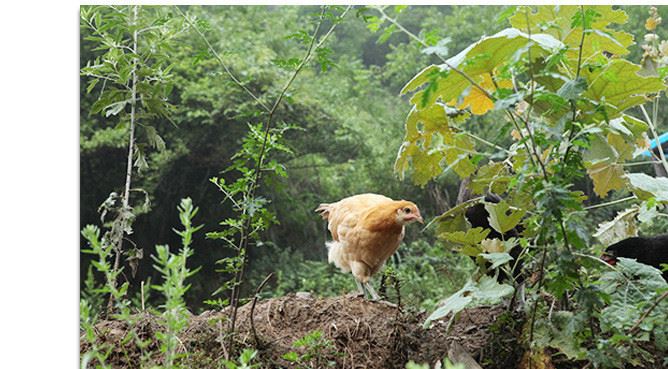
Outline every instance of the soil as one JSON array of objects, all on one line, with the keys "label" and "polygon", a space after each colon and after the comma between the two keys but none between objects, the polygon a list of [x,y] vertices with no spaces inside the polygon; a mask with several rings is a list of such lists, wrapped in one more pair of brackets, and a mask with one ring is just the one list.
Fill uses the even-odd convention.
[{"label": "soil", "polygon": [[[478,363],[488,369],[517,367],[524,350],[518,342],[519,333],[523,320],[521,316],[507,312],[504,306],[482,307],[464,310],[448,330],[447,321],[436,321],[429,330],[422,327],[426,313],[400,312],[398,308],[382,302],[374,302],[352,295],[327,298],[314,298],[307,294],[292,295],[258,301],[253,314],[257,344],[250,325],[251,303],[238,308],[238,347],[257,347],[259,352],[255,362],[261,362],[264,368],[291,368],[296,366],[281,357],[292,350],[299,355],[307,354],[303,348],[293,347],[294,342],[318,329],[330,344],[320,348],[314,358],[304,358],[305,367],[367,368],[404,368],[409,360],[419,363],[428,363],[432,368],[447,355],[450,348],[464,349]],[[99,322],[96,326],[99,343],[108,342],[113,349],[106,361],[116,368],[136,368],[140,362],[161,363],[158,343],[153,341],[156,333],[162,329],[158,317],[146,313],[137,315],[134,330],[139,338],[152,341],[142,350],[129,337],[128,323],[109,320]],[[220,367],[220,362],[226,355],[221,340],[228,315],[228,311],[207,311],[190,319],[189,325],[179,336],[184,367],[197,368]],[[81,352],[89,349],[82,339]]]}]

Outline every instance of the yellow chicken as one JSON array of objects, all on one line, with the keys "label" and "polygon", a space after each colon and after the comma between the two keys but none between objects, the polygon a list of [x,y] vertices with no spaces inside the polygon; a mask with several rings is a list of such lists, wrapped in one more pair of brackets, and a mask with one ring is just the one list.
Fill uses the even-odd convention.
[{"label": "yellow chicken", "polygon": [[402,200],[396,201],[384,196],[370,193],[352,196],[330,204],[320,204],[316,210],[328,223],[328,228],[334,240],[326,243],[328,250],[328,261],[334,264],[344,272],[351,272],[361,293],[365,295],[367,291],[375,301],[380,298],[369,282],[370,278],[383,266],[386,261],[398,248],[404,236],[405,230],[404,225],[417,221],[423,224],[423,219],[417,206],[413,202]]}]

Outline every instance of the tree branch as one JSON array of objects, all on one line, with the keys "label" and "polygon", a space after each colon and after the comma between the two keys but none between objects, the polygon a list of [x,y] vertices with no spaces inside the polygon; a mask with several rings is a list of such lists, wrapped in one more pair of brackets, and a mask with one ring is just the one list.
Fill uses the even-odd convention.
[{"label": "tree branch", "polygon": [[[257,160],[255,168],[254,178],[247,193],[247,198],[253,199],[258,188],[262,170],[263,160],[266,153],[266,149],[269,135],[274,115],[288,89],[301,71],[311,58],[317,36],[321,26],[324,21],[324,15],[327,7],[323,6],[320,16],[320,20],[311,38],[311,41],[305,54],[300,63],[286,83],[269,111],[265,125],[263,140]],[[230,342],[230,348],[233,339],[239,302],[240,286],[242,282],[248,257],[249,233],[245,231],[251,228],[251,218],[248,216],[242,229],[240,241],[239,250],[243,255],[243,260],[240,267],[235,276],[230,302],[232,307],[232,314],[229,322]],[[330,29],[325,34],[316,47],[320,47],[332,33],[338,23],[334,22]],[[338,18],[343,19],[352,6],[348,6]]]},{"label": "tree branch", "polygon": [[[483,88],[469,76],[465,73],[452,65],[445,59],[439,55],[435,55],[442,61],[442,63],[450,69],[457,73],[467,80],[470,84],[476,88],[481,92],[488,98],[494,102],[494,97],[487,91]],[[389,17],[384,11],[382,7],[375,7],[376,10],[379,11],[383,18],[387,20],[398,28],[403,32],[426,48],[430,46],[418,37],[409,31],[394,19]]]},{"label": "tree branch", "polygon": [[266,111],[271,110],[263,102],[234,75],[228,66],[223,60],[218,53],[213,47],[206,37],[201,31],[181,10],[178,6],[174,6],[186,21],[197,33],[207,46],[209,50],[214,56],[234,83],[244,90],[248,95]]}]

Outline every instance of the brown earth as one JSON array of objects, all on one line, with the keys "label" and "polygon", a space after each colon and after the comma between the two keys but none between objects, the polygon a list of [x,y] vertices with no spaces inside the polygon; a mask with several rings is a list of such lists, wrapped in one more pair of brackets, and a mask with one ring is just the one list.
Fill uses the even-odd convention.
[{"label": "brown earth", "polygon": [[[518,342],[519,332],[523,322],[520,316],[508,313],[503,306],[481,307],[463,311],[448,331],[446,321],[436,321],[430,329],[422,329],[425,313],[400,312],[397,308],[382,302],[374,302],[352,295],[327,298],[314,298],[309,295],[293,295],[258,301],[253,315],[259,346],[255,342],[250,323],[251,304],[243,305],[238,312],[238,347],[256,347],[260,350],[255,361],[268,368],[291,368],[295,366],[281,357],[290,350],[303,355],[305,349],[292,347],[295,341],[318,329],[332,345],[320,349],[315,358],[306,360],[306,367],[366,368],[403,368],[409,360],[429,364],[433,368],[436,362],[448,356],[449,348],[462,348],[485,368],[516,368],[524,350]],[[129,330],[127,323],[108,320],[97,323],[98,343],[111,343],[112,351],[106,362],[117,368],[137,368],[140,362],[161,363],[161,358],[154,334],[162,329],[157,317],[145,313],[137,315],[133,330]],[[184,367],[207,368],[220,367],[220,360],[226,356],[220,337],[226,326],[227,312],[207,311],[190,319],[189,325],[179,336]],[[151,341],[141,350],[131,337],[132,331],[141,339]],[[82,341],[81,350],[86,351],[89,346]]]}]

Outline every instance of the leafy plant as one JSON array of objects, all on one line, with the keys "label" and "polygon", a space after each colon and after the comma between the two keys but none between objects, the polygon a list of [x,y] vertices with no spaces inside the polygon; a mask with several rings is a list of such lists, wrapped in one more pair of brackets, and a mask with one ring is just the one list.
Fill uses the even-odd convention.
[{"label": "leafy plant", "polygon": [[322,331],[314,330],[303,337],[295,341],[292,346],[300,352],[291,351],[283,355],[282,358],[293,364],[299,369],[310,369],[330,367],[334,367],[337,363],[327,358],[342,355],[336,349],[336,347],[331,340],[324,338]]},{"label": "leafy plant", "polygon": [[[97,259],[90,262],[97,272],[103,275],[106,281],[115,281],[122,272],[123,267],[115,269],[112,261],[113,257],[113,248],[103,243],[103,241],[100,237],[100,231],[98,227],[93,225],[88,225],[80,232],[88,242],[89,248],[81,252],[96,255]],[[125,299],[129,286],[129,282],[125,282],[119,286],[114,283],[107,283],[91,291],[94,294],[111,295],[111,301],[114,301],[118,316],[127,318],[130,314],[129,300]]]},{"label": "leafy plant", "polygon": [[162,293],[165,298],[165,303],[161,306],[164,310],[162,314],[164,321],[165,332],[156,332],[156,336],[160,344],[161,351],[165,354],[164,365],[167,368],[175,367],[175,362],[178,357],[177,352],[179,342],[178,335],[188,324],[189,313],[184,301],[184,296],[190,287],[185,281],[189,277],[197,273],[200,267],[190,271],[186,264],[188,258],[192,256],[194,252],[190,247],[193,234],[204,226],[193,226],[192,221],[199,209],[193,206],[191,198],[184,198],[178,207],[181,224],[185,227],[182,231],[174,230],[182,238],[182,247],[179,254],[171,253],[168,245],[156,245],[156,255],[151,255],[155,262],[154,267],[163,276],[163,284],[151,286]]},{"label": "leafy plant", "polygon": [[238,362],[239,363],[227,360],[223,360],[223,363],[227,369],[248,369],[259,368],[261,364],[257,363],[253,364],[252,362],[257,355],[257,350],[253,350],[247,348],[242,351],[238,358]]},{"label": "leafy plant", "polygon": [[[82,28],[89,29],[91,33],[85,40],[97,44],[96,51],[103,52],[81,69],[81,75],[88,77],[87,93],[99,92],[99,96],[91,108],[90,114],[102,113],[106,119],[116,121],[115,130],[127,133],[127,146],[128,150],[124,189],[120,195],[113,191],[100,208],[103,222],[107,213],[115,213],[113,220],[104,225],[110,229],[103,235],[103,242],[113,246],[115,257],[112,270],[118,272],[121,262],[121,255],[125,253],[134,273],[138,261],[142,256],[142,250],[132,243],[132,248],[124,251],[123,242],[132,232],[132,225],[137,214],[148,211],[148,194],[139,189],[132,188],[133,167],[140,171],[148,167],[145,154],[145,144],[137,142],[137,134],[144,134],[149,145],[158,150],[164,150],[165,142],[158,134],[156,128],[148,124],[155,117],[168,118],[170,104],[166,101],[172,89],[168,51],[173,40],[179,31],[179,23],[168,14],[163,16],[153,8],[144,8],[136,5],[119,7],[111,6],[81,6],[80,23]],[[135,208],[131,201],[131,191],[143,192],[145,196],[144,205]],[[115,290],[117,273],[111,273],[107,282]],[[110,313],[113,306],[112,294],[107,308]],[[136,127],[142,128],[140,133]]]},{"label": "leafy plant", "polygon": [[[499,266],[510,261],[506,253],[513,245],[522,244],[525,274],[535,273],[538,282],[530,289],[527,335],[530,346],[540,352],[540,344],[535,338],[537,326],[549,322],[552,317],[540,306],[545,294],[557,300],[571,300],[569,311],[580,311],[579,324],[572,327],[581,348],[587,346],[601,334],[608,339],[612,333],[603,329],[604,319],[596,314],[608,296],[595,286],[601,267],[588,244],[590,240],[581,220],[587,215],[584,202],[591,199],[572,187],[586,173],[598,197],[604,198],[614,191],[631,191],[639,203],[599,229],[596,235],[607,245],[613,239],[634,236],[636,217],[651,208],[655,215],[659,210],[650,204],[667,204],[662,191],[662,179],[626,172],[626,162],[638,157],[647,146],[647,131],[655,138],[656,113],[651,119],[642,105],[651,98],[655,103],[666,86],[660,75],[623,58],[632,44],[632,36],[613,27],[626,21],[626,13],[608,6],[521,6],[509,17],[510,27],[480,40],[448,59],[436,52],[442,64],[427,66],[404,86],[402,93],[409,94],[412,107],[406,121],[406,135],[394,165],[400,176],[411,170],[414,182],[423,185],[448,171],[470,180],[472,194],[480,196],[489,191],[504,196],[502,203],[486,205],[492,227],[501,233],[518,225],[524,230],[520,240],[497,240],[502,246],[499,255],[489,249],[487,234],[471,227],[464,216],[465,210],[481,200],[474,199],[452,209],[434,220],[439,236],[468,255],[483,258]],[[491,303],[512,291],[510,286],[485,286],[490,283],[488,277],[470,283],[446,300],[430,319],[457,312],[465,307]],[[505,114],[509,146],[475,135],[465,123],[474,117],[496,112]],[[376,7],[382,19],[397,27],[425,48],[431,46],[386,15],[383,7]],[[489,301],[476,295],[487,296],[484,291],[495,291],[495,297]],[[589,358],[597,365],[617,365],[597,360],[591,352]],[[655,158],[657,164],[666,166],[665,157]]]},{"label": "leafy plant", "polygon": [[[327,69],[330,64],[327,57],[328,49],[323,48],[324,43],[351,7],[344,8],[323,6],[319,15],[316,16],[317,23],[311,37],[302,32],[296,39],[303,41],[306,48],[303,58],[275,62],[292,73],[270,107],[265,104],[240,82],[216,52],[193,20],[181,12],[184,18],[206,42],[209,51],[215,55],[228,76],[265,110],[252,115],[264,115],[265,121],[259,124],[251,124],[240,151],[232,157],[234,164],[228,169],[239,171],[240,177],[229,185],[217,178],[212,180],[231,203],[238,217],[225,219],[219,224],[224,227],[224,231],[207,233],[207,237],[223,240],[226,246],[231,247],[236,254],[232,257],[222,259],[216,262],[225,266],[219,271],[234,274],[233,280],[225,283],[216,291],[230,290],[229,302],[232,311],[228,326],[228,351],[232,351],[237,311],[241,301],[241,287],[246,269],[249,248],[253,242],[257,242],[261,233],[275,220],[266,207],[269,201],[258,194],[261,184],[262,176],[267,172],[285,176],[285,170],[275,161],[267,161],[268,155],[272,149],[287,151],[276,139],[284,132],[275,130],[275,115],[296,77],[309,62],[316,53],[323,69]],[[332,25],[326,33],[320,35],[320,29],[325,20],[331,20]],[[217,304],[228,302],[223,300],[213,302]]]},{"label": "leafy plant", "polygon": [[92,309],[92,306],[85,299],[81,299],[79,308],[80,322],[80,329],[82,333],[82,341],[85,341],[89,346],[88,350],[81,355],[80,369],[84,369],[88,368],[90,363],[95,362],[97,367],[102,368],[111,368],[111,366],[105,363],[107,358],[111,352],[111,346],[104,344],[99,344],[97,340],[97,335],[95,331],[96,315]]}]

